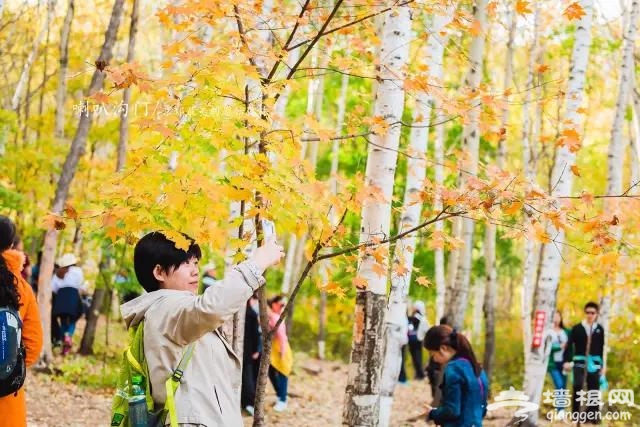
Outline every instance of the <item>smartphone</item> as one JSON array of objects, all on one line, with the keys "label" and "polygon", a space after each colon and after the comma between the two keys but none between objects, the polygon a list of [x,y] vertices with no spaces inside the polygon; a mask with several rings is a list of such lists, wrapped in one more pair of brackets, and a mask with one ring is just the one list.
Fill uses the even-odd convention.
[{"label": "smartphone", "polygon": [[271,221],[266,219],[262,219],[261,222],[263,235],[265,239],[269,238],[273,236],[275,239],[276,235],[275,224]]}]

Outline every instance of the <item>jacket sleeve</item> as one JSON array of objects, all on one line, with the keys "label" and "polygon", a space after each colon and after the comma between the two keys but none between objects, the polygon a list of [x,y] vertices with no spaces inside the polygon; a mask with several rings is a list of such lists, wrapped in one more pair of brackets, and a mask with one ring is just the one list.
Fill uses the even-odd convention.
[{"label": "jacket sleeve", "polygon": [[453,369],[446,369],[442,394],[441,406],[430,411],[428,419],[433,421],[437,424],[442,424],[448,421],[456,420],[461,414],[461,402],[462,396],[463,378]]},{"label": "jacket sleeve", "polygon": [[573,356],[573,344],[575,336],[575,328],[572,328],[569,333],[568,336],[565,348],[563,354],[563,362],[566,363],[571,361]]},{"label": "jacket sleeve", "polygon": [[163,303],[152,309],[147,314],[147,320],[154,319],[153,323],[165,337],[179,345],[187,345],[219,327],[243,306],[252,294],[259,286],[258,278],[249,270],[245,263],[241,263],[230,270],[226,277],[214,286],[208,287],[203,294],[197,296],[186,292],[170,297]]},{"label": "jacket sleeve", "polygon": [[602,356],[604,355],[605,332],[604,328],[600,325],[598,325],[602,333],[600,339],[598,343],[598,347],[599,348],[595,349],[594,354],[596,354]]},{"label": "jacket sleeve", "polygon": [[43,344],[43,332],[40,318],[39,311],[35,297],[31,288],[26,282],[23,282],[21,288],[22,288],[21,297],[21,303],[24,304],[23,329],[22,337],[26,352],[26,362],[27,366],[32,365],[39,359]]},{"label": "jacket sleeve", "polygon": [[483,414],[483,418],[486,417],[487,412],[488,400],[489,388],[489,384],[487,376],[484,370],[481,373],[480,379],[482,383],[483,387],[482,394],[482,402]]}]

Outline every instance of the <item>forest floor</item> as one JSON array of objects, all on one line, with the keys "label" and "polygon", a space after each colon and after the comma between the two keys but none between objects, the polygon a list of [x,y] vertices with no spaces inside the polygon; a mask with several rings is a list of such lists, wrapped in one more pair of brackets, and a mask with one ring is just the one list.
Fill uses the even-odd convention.
[{"label": "forest floor", "polygon": [[[288,410],[282,413],[273,412],[272,406],[276,398],[272,388],[268,387],[266,404],[267,408],[267,426],[341,426],[341,410],[347,377],[347,366],[340,362],[323,362],[308,358],[302,354],[296,354],[296,362],[297,368],[290,379],[290,397]],[[82,387],[72,383],[65,383],[51,375],[30,371],[27,378],[26,387],[28,406],[28,425],[34,427],[70,427],[103,426],[109,424],[111,391]],[[423,420],[408,423],[407,419],[420,415],[423,409],[423,403],[430,400],[429,385],[427,381],[411,381],[406,385],[398,385],[396,389],[391,422],[391,426],[426,426]],[[508,424],[509,414],[503,413],[497,418],[493,417],[485,422],[485,426],[504,426]],[[252,419],[245,415],[245,426],[250,426]]]}]

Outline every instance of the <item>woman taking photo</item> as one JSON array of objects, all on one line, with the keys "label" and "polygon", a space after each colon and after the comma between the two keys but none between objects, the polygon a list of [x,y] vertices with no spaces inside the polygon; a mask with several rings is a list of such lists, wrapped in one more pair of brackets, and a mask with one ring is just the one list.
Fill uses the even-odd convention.
[{"label": "woman taking photo", "polygon": [[446,324],[433,327],[427,331],[424,341],[424,346],[429,352],[434,361],[444,366],[444,373],[441,387],[442,393],[440,406],[436,408],[427,405],[428,414],[427,419],[445,427],[477,427],[482,426],[482,421],[486,413],[488,383],[487,378],[476,358],[469,342],[464,336]]}]

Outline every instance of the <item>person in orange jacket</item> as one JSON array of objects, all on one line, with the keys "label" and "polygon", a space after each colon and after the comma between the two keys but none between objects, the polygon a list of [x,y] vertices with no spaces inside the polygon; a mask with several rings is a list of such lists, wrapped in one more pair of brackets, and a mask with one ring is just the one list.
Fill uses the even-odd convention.
[{"label": "person in orange jacket", "polygon": [[[43,334],[37,303],[31,287],[22,277],[21,273],[24,263],[24,254],[17,250],[11,249],[16,231],[13,222],[5,216],[0,216],[0,305],[8,305],[18,299],[19,306],[18,310],[23,323],[22,338],[26,351],[26,362],[27,366],[33,365],[38,359],[42,348]],[[27,425],[26,404],[24,385],[16,395],[12,394],[0,398],[0,413],[2,417],[0,424],[4,426],[21,427]]]}]

